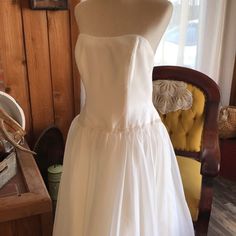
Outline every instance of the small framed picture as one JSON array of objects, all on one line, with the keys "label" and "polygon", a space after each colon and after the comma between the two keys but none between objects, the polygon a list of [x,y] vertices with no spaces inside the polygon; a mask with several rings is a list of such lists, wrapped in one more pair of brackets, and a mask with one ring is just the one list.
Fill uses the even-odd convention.
[{"label": "small framed picture", "polygon": [[36,10],[64,10],[68,8],[68,0],[30,0],[31,9]]}]

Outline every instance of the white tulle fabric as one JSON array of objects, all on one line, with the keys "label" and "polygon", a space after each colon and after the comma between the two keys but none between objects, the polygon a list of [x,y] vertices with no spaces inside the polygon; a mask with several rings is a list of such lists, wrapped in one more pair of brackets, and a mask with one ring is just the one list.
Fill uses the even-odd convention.
[{"label": "white tulle fabric", "polygon": [[167,132],[152,102],[152,73],[154,54],[150,45],[146,39],[138,35],[127,35],[112,37],[96,37],[81,33],[77,42],[75,54],[77,63],[86,92],[85,104],[79,116],[74,119],[70,128],[66,144],[63,171],[59,192],[59,197],[57,205],[53,235],[60,236],[175,236],[194,235],[191,217],[185,199],[175,155]]},{"label": "white tulle fabric", "polygon": [[179,110],[187,110],[191,108],[193,99],[192,98],[192,94],[187,88],[187,84],[181,81],[162,80],[158,80],[153,82],[153,101],[154,105],[159,112],[163,114],[167,114],[167,113]]}]

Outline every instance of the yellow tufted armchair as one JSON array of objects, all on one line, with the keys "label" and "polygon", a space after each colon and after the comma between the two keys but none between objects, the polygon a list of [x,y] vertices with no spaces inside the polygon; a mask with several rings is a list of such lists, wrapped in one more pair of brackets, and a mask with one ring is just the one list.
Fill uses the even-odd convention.
[{"label": "yellow tufted armchair", "polygon": [[[213,193],[213,178],[218,175],[219,170],[220,156],[217,128],[218,107],[220,98],[218,87],[214,81],[207,76],[197,71],[183,67],[169,66],[156,66],[153,71],[153,84],[166,80],[173,81],[183,81],[192,97],[192,103],[190,108],[186,110],[181,109],[164,114],[159,113],[168,131],[174,147],[178,162],[183,183],[185,195],[191,214],[195,228],[196,235],[207,235],[208,226],[210,217]],[[154,93],[154,97],[159,95]],[[156,105],[154,99],[154,105]],[[153,92],[155,93],[155,88]]]}]

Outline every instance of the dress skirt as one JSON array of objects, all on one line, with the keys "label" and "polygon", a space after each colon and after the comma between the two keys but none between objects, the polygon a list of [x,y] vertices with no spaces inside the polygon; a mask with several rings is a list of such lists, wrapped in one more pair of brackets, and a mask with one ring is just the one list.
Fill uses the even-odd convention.
[{"label": "dress skirt", "polygon": [[166,129],[160,119],[142,126],[115,132],[108,132],[94,128],[81,126],[78,115],[72,122],[68,135],[66,144],[62,176],[59,191],[53,235],[60,236],[177,236],[192,235],[192,226],[191,217],[185,199],[181,180],[175,154]]}]

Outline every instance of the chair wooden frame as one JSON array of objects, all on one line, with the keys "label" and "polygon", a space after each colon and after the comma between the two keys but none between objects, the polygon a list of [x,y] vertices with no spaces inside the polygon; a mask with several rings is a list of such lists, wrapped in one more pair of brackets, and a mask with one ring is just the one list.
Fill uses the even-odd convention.
[{"label": "chair wooden frame", "polygon": [[200,201],[198,218],[196,222],[194,222],[195,230],[195,235],[207,235],[208,227],[210,218],[213,195],[213,182],[214,178],[218,175],[219,171],[220,161],[220,156],[217,121],[220,98],[219,88],[215,82],[211,78],[204,74],[195,70],[183,67],[175,66],[156,66],[153,70],[153,80],[168,80],[183,81],[191,84],[197,87],[202,90],[205,95],[205,111],[204,109],[205,117],[204,128],[203,128],[201,148],[200,152],[189,152],[175,149],[175,154],[195,159],[201,162],[201,169],[200,173],[202,176],[202,181]]}]

